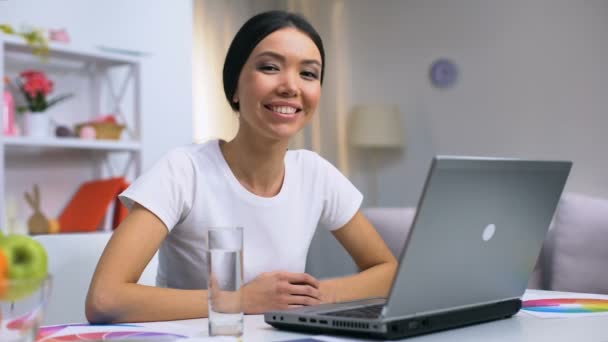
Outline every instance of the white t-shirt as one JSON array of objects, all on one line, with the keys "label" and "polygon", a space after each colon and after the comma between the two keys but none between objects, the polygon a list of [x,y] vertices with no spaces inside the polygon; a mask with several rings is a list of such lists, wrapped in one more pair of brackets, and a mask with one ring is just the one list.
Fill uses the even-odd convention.
[{"label": "white t-shirt", "polygon": [[205,232],[209,226],[242,226],[244,233],[243,262],[244,282],[249,282],[262,273],[279,270],[293,272],[303,272],[310,243],[317,226],[332,230],[342,227],[359,211],[363,196],[336,168],[316,153],[305,150],[287,151],[285,158],[285,177],[280,193],[270,198],[257,196],[245,189],[235,177],[221,153],[218,139],[203,144],[180,147],[171,151],[137,179],[120,197],[129,210],[135,201],[160,218],[169,230],[169,235],[160,246],[157,286],[185,289],[206,289],[206,275]]}]

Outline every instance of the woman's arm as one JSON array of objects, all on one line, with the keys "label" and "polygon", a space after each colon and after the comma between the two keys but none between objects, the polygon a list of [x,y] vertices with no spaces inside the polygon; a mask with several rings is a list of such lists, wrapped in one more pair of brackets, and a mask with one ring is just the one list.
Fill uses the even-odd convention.
[{"label": "woman's arm", "polygon": [[346,225],[332,232],[337,239],[351,256],[361,271],[354,275],[321,281],[320,288],[323,302],[333,302],[346,301],[377,296],[387,297],[389,290],[398,265],[397,261],[375,229],[359,210]]},{"label": "woman's arm", "polygon": [[[150,211],[136,203],[131,212],[115,231],[100,259],[92,279],[86,301],[86,317],[92,323],[135,322],[172,320],[208,317],[208,290],[185,290],[153,287],[136,284],[146,266],[168,234],[168,230],[162,221]],[[306,274],[277,271],[263,274],[243,287],[243,309],[245,313],[260,313],[275,309],[283,309],[296,305],[311,305],[320,303],[319,281]],[[205,288],[208,284],[200,284],[201,288]]]},{"label": "woman's arm", "polygon": [[[168,233],[167,228],[161,220],[151,212],[139,204],[135,204],[131,212],[114,232],[100,259],[92,279],[87,297],[85,310],[87,319],[93,323],[129,322],[156,321],[208,317],[207,290],[184,290],[160,288],[136,284],[146,265],[156,252]],[[205,283],[200,287],[206,287]]]}]

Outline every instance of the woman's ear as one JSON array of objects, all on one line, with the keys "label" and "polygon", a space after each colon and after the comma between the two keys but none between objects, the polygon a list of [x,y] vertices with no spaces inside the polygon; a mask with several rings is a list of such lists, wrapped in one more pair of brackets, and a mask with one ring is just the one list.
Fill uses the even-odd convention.
[{"label": "woman's ear", "polygon": [[234,103],[238,103],[239,101],[238,94],[236,90],[235,91],[232,98],[232,102]]}]

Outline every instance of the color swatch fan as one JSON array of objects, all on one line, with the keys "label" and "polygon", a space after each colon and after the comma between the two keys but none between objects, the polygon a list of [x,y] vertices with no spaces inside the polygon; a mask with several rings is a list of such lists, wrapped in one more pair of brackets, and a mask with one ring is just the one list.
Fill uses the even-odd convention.
[{"label": "color swatch fan", "polygon": [[525,300],[523,304],[523,309],[536,312],[553,313],[587,313],[608,312],[608,300],[602,299],[580,298],[553,298],[549,299]]}]

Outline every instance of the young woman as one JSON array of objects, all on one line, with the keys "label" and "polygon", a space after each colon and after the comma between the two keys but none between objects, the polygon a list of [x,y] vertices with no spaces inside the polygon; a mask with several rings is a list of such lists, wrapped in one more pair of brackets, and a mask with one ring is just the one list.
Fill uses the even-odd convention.
[{"label": "young woman", "polygon": [[[244,226],[244,272],[243,303],[245,313],[261,313],[273,309],[357,299],[372,296],[386,296],[398,264],[376,231],[359,211],[362,195],[335,167],[315,153],[303,150],[287,151],[288,141],[310,121],[319,104],[325,61],[322,41],[315,29],[301,16],[281,11],[272,11],[259,14],[248,20],[236,35],[227,53],[223,73],[226,98],[239,116],[239,129],[235,138],[228,142],[219,140],[178,148],[169,153],[133,183],[120,197],[131,211],[114,233],[100,260],[92,280],[86,303],[86,314],[89,321],[97,323],[173,320],[208,316],[206,281],[206,257],[203,249],[206,226]],[[320,281],[304,272],[307,252],[317,226],[330,230],[352,257],[361,271],[351,276]],[[156,287],[137,285],[138,277],[158,249],[160,254]]]}]

